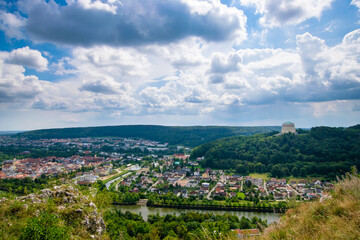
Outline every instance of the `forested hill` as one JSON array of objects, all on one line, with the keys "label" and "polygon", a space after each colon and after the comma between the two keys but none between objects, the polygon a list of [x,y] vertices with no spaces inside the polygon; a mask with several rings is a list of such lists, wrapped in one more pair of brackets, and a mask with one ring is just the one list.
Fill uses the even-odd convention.
[{"label": "forested hill", "polygon": [[337,174],[349,171],[351,166],[356,165],[360,170],[360,125],[347,128],[316,127],[307,132],[302,131],[302,134],[287,134],[276,136],[257,135],[253,136],[239,136],[221,139],[200,146],[195,148],[191,155],[191,159],[204,156],[205,158],[202,163],[203,167],[230,169],[236,169],[237,173],[245,174],[255,172],[270,172],[272,176],[279,177],[293,176],[322,175],[332,178]]},{"label": "forested hill", "polygon": [[66,138],[89,137],[132,137],[141,138],[163,142],[167,142],[170,144],[179,144],[192,147],[221,138],[238,135],[250,135],[275,131],[279,131],[280,127],[276,126],[268,127],[264,126],[260,127],[239,127],[217,126],[181,126],[139,125],[121,125],[119,126],[87,127],[79,128],[49,129],[30,131],[16,135],[18,136],[27,137],[31,139],[52,138]]}]

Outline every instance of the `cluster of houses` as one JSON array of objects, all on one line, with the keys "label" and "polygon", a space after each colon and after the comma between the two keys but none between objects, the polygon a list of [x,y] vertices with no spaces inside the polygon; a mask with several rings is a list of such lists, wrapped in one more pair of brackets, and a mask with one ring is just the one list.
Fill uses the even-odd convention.
[{"label": "cluster of houses", "polygon": [[[202,171],[188,167],[181,167],[176,164],[177,159],[173,159],[169,162],[165,162],[162,167],[168,169],[161,172],[152,170],[149,168],[143,168],[135,175],[126,178],[119,184],[129,187],[131,192],[154,192],[158,194],[166,194],[171,191],[179,196],[187,197],[194,196],[203,196],[209,199],[219,196],[228,197],[236,197],[240,191],[246,195],[255,194],[248,192],[245,193],[243,187],[247,181],[251,182],[252,189],[257,193],[256,196],[261,197],[271,196],[274,200],[284,200],[298,196],[302,199],[307,200],[322,197],[326,189],[331,188],[331,184],[317,180],[315,181],[301,180],[298,182],[287,183],[286,179],[280,179],[272,178],[266,181],[260,178],[253,178],[249,176],[243,176],[236,174],[228,175],[222,170],[212,170],[208,168]],[[172,170],[169,169],[169,166],[173,166]]]},{"label": "cluster of houses", "polygon": [[330,189],[334,189],[334,185],[331,183],[325,181],[325,182],[318,180],[309,181],[305,180],[301,180],[297,183],[298,182],[291,182],[290,185],[302,198],[302,199],[311,200],[319,198],[324,197],[328,194],[326,192]]},{"label": "cluster of houses", "polygon": [[281,179],[271,178],[270,181],[267,181],[267,188],[269,193],[273,194],[275,200],[282,200],[296,196],[304,200],[311,200],[323,197],[325,194],[325,190],[333,189],[334,185],[325,181],[325,182],[318,180],[306,180],[292,181],[289,183],[287,183],[286,179]]},{"label": "cluster of houses", "polygon": [[287,183],[286,179],[281,179],[271,178],[270,181],[267,181],[267,189],[269,193],[273,194],[275,200],[281,200],[294,197],[294,193],[295,195],[293,188],[287,185]]},{"label": "cluster of houses", "polygon": [[[168,150],[168,143],[160,143],[160,142],[142,139],[122,138],[113,137],[95,138],[87,137],[89,138],[74,138],[56,139],[58,138],[50,139],[44,139],[32,140],[24,138],[14,138],[7,136],[0,136],[0,146],[30,147],[43,148],[47,149],[47,148],[55,146],[64,146],[69,148],[78,149],[81,153],[85,152],[91,153],[91,151],[98,151],[104,147],[110,148],[116,152],[118,150],[127,150],[137,148],[141,149],[143,152],[146,148],[149,152],[164,151]],[[110,155],[106,152],[103,152],[104,155]],[[28,151],[25,151],[24,154],[29,153]]]},{"label": "cluster of houses", "polygon": [[[3,161],[1,165],[2,171],[0,171],[0,179],[11,178],[15,178],[20,179],[28,177],[35,179],[43,174],[48,175],[55,175],[61,173],[66,173],[77,170],[82,167],[89,167],[93,166],[97,167],[90,174],[102,177],[109,174],[113,169],[106,165],[98,166],[105,162],[117,161],[123,159],[126,153],[108,152],[101,152],[102,147],[111,147],[108,149],[117,150],[121,149],[125,150],[137,148],[143,150],[146,148],[150,151],[155,151],[168,150],[168,143],[161,143],[154,141],[141,139],[121,138],[79,138],[57,139],[47,139],[31,140],[24,138],[14,138],[7,136],[0,136],[0,146],[24,147],[44,149],[48,149],[49,147],[60,146],[70,149],[78,149],[79,154],[86,156],[75,155],[67,158],[53,156],[44,158],[28,158]],[[143,157],[138,157],[131,154],[123,160],[137,161],[141,161]],[[101,157],[89,156],[95,152],[100,152]],[[19,153],[21,154],[30,154],[32,150]]]},{"label": "cluster of houses", "polygon": [[[158,172],[152,171],[148,168],[143,168],[135,175],[124,178],[120,185],[128,187],[132,190],[129,191],[137,193],[141,191],[146,192],[154,192],[158,194],[166,194],[171,191],[179,196],[182,196],[186,198],[192,196],[203,196],[211,194],[214,196],[218,195],[223,196],[227,196],[228,194],[226,190],[227,184],[234,190],[239,190],[241,187],[242,176],[238,175],[228,176],[221,170],[216,170],[206,169],[203,173],[197,169],[193,172],[191,168],[177,166],[175,169],[162,172]],[[176,158],[175,161],[175,167],[176,165]]]},{"label": "cluster of houses", "polygon": [[[113,159],[105,159],[104,157],[90,156],[83,156],[75,155],[67,158],[61,157],[55,157],[55,156],[43,158],[30,158],[9,160],[2,162],[2,169],[0,172],[0,179],[11,178],[15,178],[20,179],[28,177],[34,179],[39,177],[43,174],[52,176],[61,173],[67,173],[79,169],[83,167],[96,167],[103,163],[107,161],[111,161]],[[98,175],[108,174],[112,169],[108,167],[104,166],[103,167],[95,168]]]}]

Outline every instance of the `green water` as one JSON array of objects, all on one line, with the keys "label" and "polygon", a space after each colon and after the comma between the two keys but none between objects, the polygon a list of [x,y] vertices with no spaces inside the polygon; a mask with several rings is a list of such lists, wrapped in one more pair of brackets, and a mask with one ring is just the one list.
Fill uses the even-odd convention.
[{"label": "green water", "polygon": [[158,214],[161,216],[168,214],[174,214],[178,216],[182,213],[192,212],[207,213],[212,213],[216,215],[229,214],[235,215],[240,218],[243,216],[249,218],[251,218],[255,216],[262,219],[266,219],[269,224],[278,221],[281,215],[276,213],[256,212],[229,211],[205,210],[184,209],[166,208],[157,208],[144,206],[130,205],[118,205],[113,208],[119,209],[124,212],[127,211],[138,214],[142,213],[141,214],[145,221],[148,217],[148,215],[159,213]]}]

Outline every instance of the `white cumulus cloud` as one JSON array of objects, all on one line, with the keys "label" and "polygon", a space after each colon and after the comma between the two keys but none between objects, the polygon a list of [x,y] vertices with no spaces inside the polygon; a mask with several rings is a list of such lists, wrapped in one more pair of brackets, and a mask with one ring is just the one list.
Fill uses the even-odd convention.
[{"label": "white cumulus cloud", "polygon": [[360,0],[352,0],[351,3],[353,5],[360,9]]},{"label": "white cumulus cloud", "polygon": [[25,25],[26,23],[24,18],[19,14],[11,13],[0,10],[0,30],[4,31],[7,37],[11,38],[20,39],[24,38],[23,29],[22,29]]},{"label": "white cumulus cloud", "polygon": [[335,0],[305,0],[307,1],[299,0],[240,0],[240,3],[245,6],[254,6],[257,13],[262,15],[260,21],[263,25],[272,27],[285,25],[290,24],[298,24],[310,18],[320,18],[323,12],[327,9],[331,7],[331,3]]},{"label": "white cumulus cloud", "polygon": [[39,71],[46,71],[47,69],[48,64],[48,60],[42,56],[42,54],[37,50],[30,49],[28,46],[25,47],[13,50],[8,54],[5,60],[5,62],[9,64],[13,64],[22,66],[38,70]]}]

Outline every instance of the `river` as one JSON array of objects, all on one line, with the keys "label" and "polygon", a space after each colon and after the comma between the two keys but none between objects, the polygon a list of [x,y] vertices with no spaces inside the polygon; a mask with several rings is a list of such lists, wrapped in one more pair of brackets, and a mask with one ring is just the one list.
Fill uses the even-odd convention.
[{"label": "river", "polygon": [[158,214],[161,216],[168,214],[174,214],[178,216],[182,213],[192,212],[207,213],[212,213],[216,215],[229,214],[235,215],[240,218],[243,216],[247,218],[251,218],[255,216],[264,220],[266,219],[269,224],[278,221],[281,215],[276,213],[258,212],[245,212],[239,211],[205,210],[184,209],[166,208],[157,208],[144,206],[132,205],[117,205],[113,208],[119,209],[123,212],[129,211],[133,213],[140,214],[141,212],[142,217],[147,221],[148,215],[160,213]]}]

